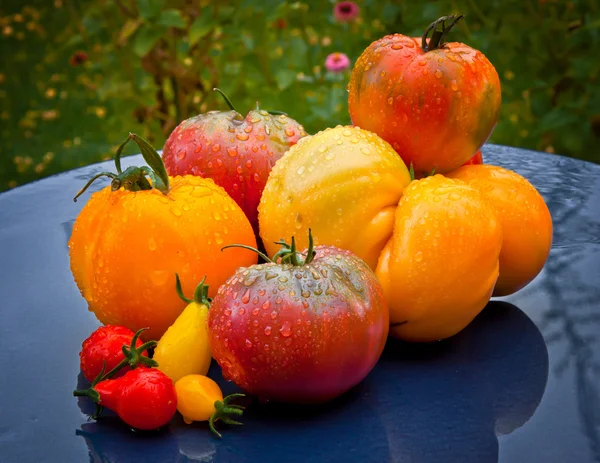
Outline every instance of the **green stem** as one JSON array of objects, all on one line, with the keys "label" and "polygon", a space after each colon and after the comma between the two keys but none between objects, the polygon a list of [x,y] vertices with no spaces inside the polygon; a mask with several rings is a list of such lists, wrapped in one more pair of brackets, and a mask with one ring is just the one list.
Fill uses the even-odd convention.
[{"label": "green stem", "polygon": [[254,252],[264,259],[267,262],[271,263],[275,263],[274,261],[265,254],[253,247],[247,245],[237,244],[230,244],[232,245],[228,245],[221,248],[222,252],[224,249],[231,248],[241,248],[249,250]]},{"label": "green stem", "polygon": [[221,95],[224,99],[226,103],[232,111],[237,111],[230,100],[225,94],[225,93],[218,88],[213,88],[213,91],[215,91],[221,94]]},{"label": "green stem", "polygon": [[243,423],[231,419],[229,415],[241,416],[245,408],[239,405],[231,404],[229,403],[233,398],[246,396],[244,394],[234,393],[224,398],[222,401],[218,400],[214,402],[215,410],[214,414],[209,418],[209,427],[214,434],[221,438],[223,437],[214,427],[215,422],[220,420],[226,424],[235,425],[242,425]]},{"label": "green stem", "polygon": [[[456,23],[464,17],[464,15],[450,15],[448,16],[444,16],[431,23],[426,30],[422,37],[422,49],[427,52],[443,47],[444,43],[444,39],[447,34],[453,27]],[[427,42],[427,37],[431,31],[432,35],[429,41],[429,45]],[[448,20],[452,21],[447,27],[445,23]],[[441,25],[442,29],[438,31],[438,26]]]},{"label": "green stem", "polygon": [[209,307],[212,301],[212,299],[208,297],[209,286],[205,284],[206,276],[200,281],[195,290],[193,299],[186,298],[183,292],[180,279],[178,274],[176,272],[176,290],[178,295],[184,302],[189,303],[195,302],[195,303]]}]

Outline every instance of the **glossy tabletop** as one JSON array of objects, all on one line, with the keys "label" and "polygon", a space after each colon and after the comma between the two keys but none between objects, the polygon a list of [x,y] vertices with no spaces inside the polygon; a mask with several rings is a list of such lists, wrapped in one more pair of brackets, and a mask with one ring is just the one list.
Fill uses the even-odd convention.
[{"label": "glossy tabletop", "polygon": [[[75,218],[86,199],[73,204],[72,197],[93,174],[113,168],[109,162],[75,170],[0,194],[0,463],[150,462],[351,462],[476,462],[583,463],[600,462],[600,259],[600,166],[542,153],[488,145],[483,150],[485,161],[515,170],[530,180],[546,199],[554,220],[554,245],[546,267],[532,284],[511,297],[492,301],[468,328],[449,340],[427,345],[410,345],[390,340],[378,365],[361,384],[334,402],[318,407],[289,407],[251,403],[243,418],[244,427],[223,428],[223,440],[213,436],[202,422],[187,426],[178,414],[167,428],[153,433],[134,433],[110,413],[95,423],[86,416],[93,409],[87,399],[76,400],[70,393],[80,383],[78,354],[82,342],[99,324],[78,291],[70,272],[67,244]],[[209,374],[220,382],[225,392],[234,392],[235,386],[222,380],[215,364]],[[125,165],[142,162],[138,156],[125,159]]]}]

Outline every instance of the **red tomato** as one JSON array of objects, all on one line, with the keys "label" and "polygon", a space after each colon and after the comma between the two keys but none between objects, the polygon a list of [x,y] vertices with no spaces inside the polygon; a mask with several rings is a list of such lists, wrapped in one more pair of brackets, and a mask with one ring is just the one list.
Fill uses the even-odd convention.
[{"label": "red tomato", "polygon": [[382,353],[389,329],[389,315],[382,288],[368,265],[351,253],[332,246],[318,246],[313,250],[310,244],[305,262],[299,256],[293,243],[280,252],[281,263],[268,263],[239,269],[219,290],[209,312],[208,324],[213,355],[221,367],[224,375],[248,392],[261,398],[283,402],[311,403],[327,401],[343,393],[364,379],[374,366]]},{"label": "red tomato", "polygon": [[130,371],[120,378],[104,380],[92,387],[99,396],[98,404],[113,410],[126,423],[133,428],[141,430],[154,430],[166,425],[173,417],[177,409],[177,397],[175,387],[172,380],[163,373],[155,368],[140,367]]},{"label": "red tomato", "polygon": [[[121,347],[125,346],[130,347],[134,335],[133,331],[123,326],[111,325],[106,325],[99,328],[92,333],[82,344],[82,349],[80,353],[80,367],[83,374],[88,381],[92,382],[101,372],[105,363],[105,373],[110,371],[118,365],[125,357]],[[138,349],[142,345],[142,341],[137,339],[135,345]],[[147,351],[143,353],[147,356]]]},{"label": "red tomato", "polygon": [[207,178],[211,178],[229,194],[243,210],[258,236],[258,228],[257,209],[262,192],[272,167],[279,158],[306,133],[300,124],[284,114],[273,115],[266,111],[257,109],[249,112],[245,118],[234,109],[230,102],[226,99],[232,111],[213,111],[195,116],[182,122],[170,135],[166,142],[162,156],[169,176],[192,174]]},{"label": "red tomato", "polygon": [[[481,52],[461,43],[443,43],[443,39],[459,17],[443,17],[432,24],[421,39],[398,34],[390,35],[372,43],[356,61],[349,83],[349,110],[353,124],[377,134],[392,145],[408,167],[412,162],[416,175],[430,173],[435,167],[438,174],[449,172],[461,166],[486,142],[497,122],[501,100],[500,81],[495,68]],[[426,37],[433,28],[434,32],[430,40]],[[440,25],[444,32],[437,30]]]}]

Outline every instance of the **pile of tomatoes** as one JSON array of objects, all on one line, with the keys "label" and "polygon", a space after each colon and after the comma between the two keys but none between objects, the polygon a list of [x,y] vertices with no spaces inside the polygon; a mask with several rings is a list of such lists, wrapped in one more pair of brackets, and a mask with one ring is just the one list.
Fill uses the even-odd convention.
[{"label": "pile of tomatoes", "polygon": [[[336,126],[308,136],[301,125],[285,114],[257,108],[242,117],[224,94],[231,111],[212,111],[181,122],[168,139],[162,157],[143,138],[131,133],[115,156],[116,173],[105,172],[112,184],[91,196],[76,220],[69,246],[73,276],[91,310],[103,325],[82,344],[81,369],[92,386],[75,392],[113,410],[133,428],[154,429],[167,424],[178,409],[186,422],[207,420],[214,432],[216,420],[235,425],[243,407],[230,402],[239,395],[224,398],[216,383],[206,376],[213,357],[226,377],[252,396],[282,402],[313,403],[331,400],[358,384],[375,367],[389,335],[411,342],[433,342],[453,336],[469,324],[493,296],[505,296],[523,288],[542,271],[552,244],[552,219],[543,198],[527,180],[512,171],[483,163],[480,149],[497,123],[501,100],[500,81],[493,66],[482,53],[463,44],[443,42],[461,16],[447,16],[432,23],[421,38],[389,35],[371,44],[354,65],[348,89],[352,126]],[[120,155],[125,143],[136,141],[148,166],[121,169]]]}]

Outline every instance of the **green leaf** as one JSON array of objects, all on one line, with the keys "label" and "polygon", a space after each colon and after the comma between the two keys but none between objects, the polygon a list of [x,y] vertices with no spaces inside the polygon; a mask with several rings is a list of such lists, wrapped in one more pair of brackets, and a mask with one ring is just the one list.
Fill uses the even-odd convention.
[{"label": "green leaf", "polygon": [[191,46],[195,45],[198,41],[212,31],[214,24],[212,20],[212,9],[210,8],[203,9],[201,14],[192,24],[189,30],[189,34],[188,39]]},{"label": "green leaf", "polygon": [[175,9],[168,9],[161,12],[157,22],[160,25],[167,27],[172,27],[182,29],[186,27],[186,23],[184,19],[181,14],[181,12]]},{"label": "green leaf", "polygon": [[275,78],[277,82],[278,86],[280,90],[284,90],[288,87],[295,81],[297,73],[291,69],[280,68],[275,71]]},{"label": "green leaf", "polygon": [[160,13],[165,4],[165,0],[137,0],[137,6],[140,16],[144,19],[149,19],[156,18]]},{"label": "green leaf", "polygon": [[166,30],[162,27],[151,26],[146,24],[136,34],[133,44],[133,51],[140,57],[147,55],[155,44],[162,36],[165,31]]},{"label": "green leaf", "polygon": [[118,40],[121,45],[125,44],[131,35],[133,35],[138,29],[143,22],[138,18],[135,19],[131,19],[127,20],[120,31]]}]

